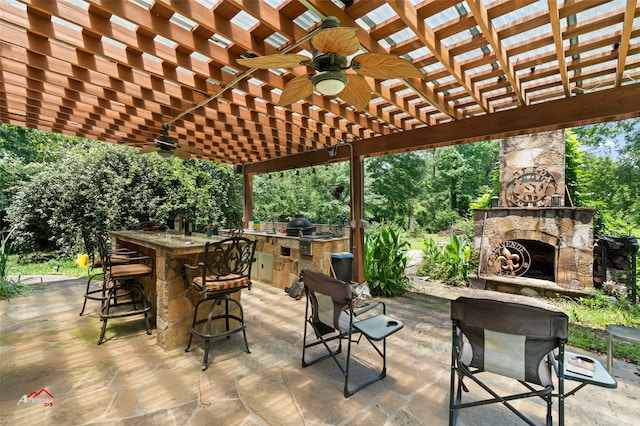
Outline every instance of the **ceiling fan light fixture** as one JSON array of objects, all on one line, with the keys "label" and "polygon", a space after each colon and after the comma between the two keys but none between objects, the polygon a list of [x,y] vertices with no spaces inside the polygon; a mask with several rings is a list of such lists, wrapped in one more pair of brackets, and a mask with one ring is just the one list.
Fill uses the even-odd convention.
[{"label": "ceiling fan light fixture", "polygon": [[331,96],[336,95],[341,92],[345,88],[349,81],[348,76],[339,71],[324,71],[312,76],[311,80],[316,90],[324,95],[328,95]]}]

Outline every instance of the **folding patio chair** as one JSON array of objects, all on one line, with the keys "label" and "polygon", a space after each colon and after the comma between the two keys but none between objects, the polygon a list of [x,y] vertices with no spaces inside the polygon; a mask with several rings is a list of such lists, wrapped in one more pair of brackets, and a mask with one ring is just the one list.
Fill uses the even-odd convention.
[{"label": "folding patio chair", "polygon": [[[588,384],[609,387],[616,387],[615,381],[598,361],[591,359],[595,367],[595,374],[591,377],[565,371],[567,360],[578,355],[564,351],[568,333],[568,316],[551,305],[536,301],[525,304],[525,300],[510,296],[508,301],[462,297],[451,302],[451,312],[453,336],[453,346],[451,362],[450,402],[449,425],[455,425],[459,410],[488,404],[501,403],[529,425],[535,424],[531,418],[510,403],[514,400],[537,397],[542,399],[546,406],[546,425],[552,425],[552,399],[558,397],[559,425],[564,425],[564,400]],[[500,396],[490,385],[496,381],[483,373],[487,372],[515,379],[523,385],[523,392]],[[467,377],[487,392],[491,398],[462,403],[462,391],[470,392],[463,380]],[[580,383],[569,392],[565,392],[565,378]],[[554,393],[553,366],[557,380],[557,391]]]},{"label": "folding patio chair", "polygon": [[[386,315],[386,307],[384,302],[373,302],[360,309],[354,308],[351,288],[349,284],[322,273],[304,269],[301,274],[307,295],[302,360],[303,368],[330,357],[333,359],[344,376],[344,398],[349,397],[364,387],[386,377],[386,338],[403,328],[403,322]],[[363,338],[371,345],[381,360],[381,366],[375,375],[363,380],[350,390],[349,384],[350,370],[352,366],[352,344],[359,344]],[[306,357],[307,349],[321,344],[327,351],[308,361]],[[346,357],[337,357],[342,351],[342,341],[345,340],[347,346]],[[383,313],[374,315],[375,311]],[[309,329],[313,330],[313,338]]]}]

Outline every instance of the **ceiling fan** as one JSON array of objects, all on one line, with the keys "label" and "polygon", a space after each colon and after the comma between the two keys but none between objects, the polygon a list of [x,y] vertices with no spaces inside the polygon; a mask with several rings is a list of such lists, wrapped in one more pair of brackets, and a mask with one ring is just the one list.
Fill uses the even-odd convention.
[{"label": "ceiling fan", "polygon": [[[359,110],[365,109],[371,98],[371,90],[363,76],[381,79],[406,78],[422,78],[422,73],[412,63],[397,56],[384,53],[366,53],[355,56],[349,65],[346,57],[356,53],[360,47],[356,34],[358,29],[349,27],[339,27],[339,20],[331,15],[324,19],[320,28],[311,38],[313,49],[313,57],[297,54],[277,54],[259,57],[237,59],[238,64],[252,68],[264,69],[275,68],[290,68],[300,66],[310,66],[317,72],[313,74],[297,76],[287,83],[277,105],[285,106],[310,96],[316,90],[324,95],[339,97]],[[355,73],[344,73],[352,69]]]},{"label": "ceiling fan", "polygon": [[186,161],[190,159],[192,154],[199,154],[204,155],[205,153],[201,149],[189,146],[176,144],[175,138],[171,137],[168,133],[171,127],[169,124],[162,124],[163,134],[156,139],[156,145],[142,148],[137,154],[144,154],[153,152],[157,152],[161,157],[169,157],[173,155]]}]

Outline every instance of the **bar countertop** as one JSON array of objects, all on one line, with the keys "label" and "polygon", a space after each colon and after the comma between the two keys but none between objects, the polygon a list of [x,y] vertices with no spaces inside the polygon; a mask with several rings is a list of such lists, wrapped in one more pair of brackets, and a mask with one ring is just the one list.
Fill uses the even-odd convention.
[{"label": "bar countertop", "polygon": [[209,237],[201,233],[193,233],[189,236],[173,233],[173,231],[134,231],[128,230],[126,231],[111,231],[110,234],[119,240],[132,242],[146,247],[153,248],[160,247],[164,249],[182,253],[186,253],[202,251],[207,242],[211,242],[220,241],[226,237],[216,235]]}]

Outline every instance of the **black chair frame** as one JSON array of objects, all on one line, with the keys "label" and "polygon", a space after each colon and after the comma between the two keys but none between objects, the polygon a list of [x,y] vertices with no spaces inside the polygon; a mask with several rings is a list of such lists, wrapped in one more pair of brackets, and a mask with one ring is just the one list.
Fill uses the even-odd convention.
[{"label": "black chair frame", "polygon": [[152,276],[154,267],[152,258],[145,256],[130,257],[128,265],[112,264],[111,257],[105,239],[99,234],[94,235],[99,249],[103,271],[103,281],[101,301],[100,318],[102,325],[98,345],[102,344],[105,340],[108,319],[120,318],[138,315],[144,315],[147,335],[151,335],[151,327],[149,317],[151,306],[147,298],[143,285],[138,281],[140,278]]},{"label": "black chair frame", "polygon": [[[558,398],[558,425],[564,425],[565,411],[565,399],[589,384],[615,389],[617,383],[595,359],[596,371],[592,379],[565,371],[566,358],[577,355],[565,351],[568,334],[568,316],[551,305],[537,301],[513,300],[518,296],[510,296],[510,301],[467,297],[461,297],[451,302],[452,342],[449,425],[455,425],[459,410],[484,405],[500,403],[529,425],[537,424],[531,418],[512,405],[511,401],[526,398],[539,398],[544,402],[546,409],[545,423],[549,426],[553,424],[552,408],[554,398]],[[479,377],[488,372],[509,377],[521,383],[525,391],[501,396]],[[462,391],[470,392],[464,382],[465,378],[471,379],[492,397],[467,403],[462,403]],[[571,391],[565,392],[566,379],[579,382]],[[557,390],[554,386],[554,376],[557,383]]]},{"label": "black chair frame", "polygon": [[[85,248],[88,257],[87,272],[88,278],[85,291],[83,304],[79,316],[83,316],[88,300],[104,301],[104,290],[102,285],[92,289],[92,281],[100,277],[104,279],[104,272],[102,266],[102,261],[99,252],[98,246],[88,229],[81,227],[81,233]],[[115,255],[118,256],[118,265],[130,262],[124,259],[137,254],[137,252],[124,248],[115,250]],[[96,252],[98,252],[98,256],[96,259]]]},{"label": "black chair frame", "polygon": [[[386,338],[403,328],[403,322],[386,315],[386,304],[381,301],[371,303],[360,309],[354,309],[352,293],[350,285],[344,282],[324,274],[304,269],[300,277],[305,285],[306,299],[305,320],[302,359],[302,368],[307,367],[328,358],[332,358],[344,377],[344,397],[348,398],[363,388],[386,377],[387,353]],[[352,387],[349,383],[352,353],[352,343],[358,345],[363,337],[374,349],[381,361],[379,372],[371,376]],[[321,319],[319,295],[331,297],[333,305],[333,322],[329,324]],[[307,361],[307,350],[318,345],[324,346],[326,352]],[[348,317],[348,325],[346,329],[340,330],[340,316],[343,311]],[[336,356],[342,352],[343,340],[347,345],[346,360],[342,361]],[[315,340],[309,341],[310,329],[314,332]],[[331,348],[336,345],[330,342],[337,342],[337,347]],[[365,317],[366,312],[370,314]]]},{"label": "black chair frame", "polygon": [[[458,363],[459,352],[454,348],[452,355],[452,373],[450,395],[450,425],[455,425],[457,420],[458,410],[473,407],[497,403],[501,403],[525,422],[530,425],[535,425],[535,423],[512,405],[510,401],[527,398],[536,397],[540,397],[544,402],[546,406],[546,426],[552,426],[552,411],[553,397],[558,395],[553,393],[554,388],[553,385],[547,385],[537,389],[525,381],[521,380],[517,380],[521,385],[530,391],[508,395],[500,395],[475,376],[486,371],[480,368],[469,368],[462,363]],[[474,382],[492,396],[492,398],[466,403],[461,403],[462,395],[462,391],[469,392],[468,387],[463,383],[464,378],[468,378]],[[454,321],[453,330],[453,340],[462,340],[462,334]],[[558,387],[563,388],[563,376],[558,379],[561,383]],[[456,372],[458,376],[457,381],[457,387],[455,379]],[[455,402],[453,397],[455,391]],[[562,347],[561,352],[565,351]],[[562,393],[561,388],[558,392]]]}]

